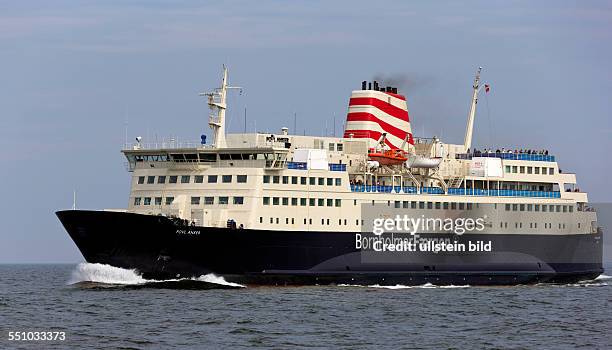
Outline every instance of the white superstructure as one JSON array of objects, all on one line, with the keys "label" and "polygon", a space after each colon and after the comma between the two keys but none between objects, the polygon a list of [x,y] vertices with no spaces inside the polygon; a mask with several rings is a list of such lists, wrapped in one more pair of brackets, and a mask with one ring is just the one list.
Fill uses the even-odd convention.
[{"label": "white superstructure", "polygon": [[[544,152],[511,152],[504,150],[470,151],[477,96],[480,89],[480,68],[476,77],[464,144],[448,144],[437,138],[426,139],[412,138],[405,99],[394,88],[368,90],[363,82],[362,89],[353,92],[344,137],[326,137],[291,135],[286,128],[276,133],[225,134],[224,119],[228,85],[227,71],[224,66],[222,87],[207,95],[212,111],[209,124],[213,130],[213,145],[175,143],[147,144],[145,139],[123,149],[133,176],[128,211],[155,215],[160,214],[183,218],[198,226],[225,227],[229,219],[246,228],[287,231],[360,231],[362,226],[362,206],[382,203],[394,208],[406,208],[426,210],[467,210],[480,204],[492,204],[496,211],[489,216],[489,233],[591,233],[596,227],[594,214],[587,206],[587,194],[577,189],[575,174],[561,172],[554,156]],[[370,156],[379,141],[388,148],[406,150],[407,162],[388,166],[372,160]]]}]

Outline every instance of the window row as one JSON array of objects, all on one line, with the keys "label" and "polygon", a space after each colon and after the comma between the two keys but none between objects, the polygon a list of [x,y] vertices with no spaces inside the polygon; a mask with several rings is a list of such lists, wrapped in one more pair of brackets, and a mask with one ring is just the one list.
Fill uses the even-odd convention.
[{"label": "window row", "polygon": [[564,213],[568,212],[572,213],[575,208],[571,205],[558,205],[536,204],[505,204],[505,211],[523,211],[546,212],[562,212]]},{"label": "window row", "polygon": [[[191,205],[199,205],[203,203],[205,205],[215,205],[215,197],[209,196],[201,197],[197,197],[191,196]],[[217,199],[217,204],[222,205],[228,205],[230,202],[230,197],[226,196],[218,196]],[[240,196],[232,197],[232,203],[235,205],[244,205],[244,197]]]},{"label": "window row", "polygon": [[160,197],[135,197],[133,202],[135,206],[138,206],[143,205],[148,206],[152,204],[152,199],[155,206],[161,206],[163,202],[166,205],[171,205],[174,201],[174,197],[164,197],[166,198]]},{"label": "window row", "polygon": [[[184,184],[185,183],[191,183],[193,177],[189,175],[183,175],[179,176],[177,175],[165,176],[138,176],[138,184],[152,184],[156,183],[161,184],[165,184],[167,180],[169,184],[175,184],[179,182]],[[206,175],[206,183],[218,183],[219,177],[221,178],[221,183],[232,183],[233,181],[234,175]],[[193,183],[204,183],[205,175],[194,175],[193,178]],[[235,175],[237,183],[247,183],[247,175]]]},{"label": "window row", "polygon": [[[529,223],[529,228],[532,229],[536,229],[538,228],[538,224],[539,223],[535,222],[533,223]],[[515,222],[515,229],[522,229],[523,227],[523,223],[521,222]],[[507,229],[508,227],[508,222],[500,222],[500,228],[504,228]],[[544,223],[544,228],[547,229],[552,229],[552,223]],[[566,228],[566,224],[564,223],[559,223],[558,225],[558,229],[564,229]],[[579,223],[578,228],[580,228],[580,224]]]},{"label": "window row", "polygon": [[264,175],[263,179],[263,183],[267,183],[280,184],[282,179],[282,184],[305,185],[318,185],[323,186],[325,185],[330,186],[342,186],[342,178],[309,177],[285,176],[273,175],[275,176]]},{"label": "window row", "polygon": [[521,166],[514,166],[506,165],[505,167],[505,171],[506,173],[510,173],[531,174],[554,175],[554,168],[552,167],[543,167]]},{"label": "window row", "polygon": [[[269,221],[270,224],[280,224],[281,222],[280,218],[276,217],[276,218],[270,216]],[[313,225],[313,218],[303,218],[303,225]],[[349,224],[347,219],[338,219],[338,226],[346,226]],[[295,224],[295,218],[291,218],[285,217],[284,223],[288,225],[291,224]],[[331,223],[330,219],[321,218],[321,225],[330,225]],[[264,217],[259,217],[259,223],[264,223]],[[360,220],[356,218],[355,225],[359,225]],[[361,220],[361,224],[363,225],[363,220]]]},{"label": "window row", "polygon": [[[171,205],[174,201],[174,197],[165,197],[165,201],[163,197],[134,197],[134,206],[138,206],[142,205],[147,206],[151,205],[160,206],[164,203],[164,205]],[[191,205],[199,205],[202,203],[205,205],[211,205],[215,204],[215,197],[191,197]],[[226,196],[221,196],[217,198],[217,203],[220,205],[227,205],[230,201],[230,197]],[[244,197],[240,196],[233,196],[232,199],[232,203],[236,205],[240,205],[244,204]]]},{"label": "window row", "polygon": [[263,205],[281,205],[288,206],[290,201],[292,206],[317,206],[324,207],[322,206],[333,207],[341,207],[342,199],[335,199],[313,198],[300,198],[278,197],[263,197]]},{"label": "window row", "polygon": [[[419,201],[421,202],[413,201],[394,201],[394,208],[415,209],[427,209],[460,210],[473,210],[473,203],[439,202],[427,202]],[[388,201],[386,205],[391,206],[391,201]],[[372,205],[375,205],[375,201],[372,201]]]}]

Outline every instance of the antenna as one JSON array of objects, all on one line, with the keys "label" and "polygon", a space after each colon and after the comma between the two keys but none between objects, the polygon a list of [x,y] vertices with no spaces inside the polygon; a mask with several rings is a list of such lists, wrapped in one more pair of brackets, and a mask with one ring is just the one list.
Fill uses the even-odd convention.
[{"label": "antenna", "polygon": [[76,189],[74,189],[73,192],[73,203],[72,210],[76,210]]},{"label": "antenna", "polygon": [[296,135],[297,133],[297,114],[298,113],[294,112],[294,120],[293,131]]},{"label": "antenna", "polygon": [[335,120],[336,122],[335,114],[334,112],[333,117],[333,136],[336,137],[336,125]]},{"label": "antenna", "polygon": [[247,131],[247,109],[245,106],[244,111],[244,133],[248,132]]}]

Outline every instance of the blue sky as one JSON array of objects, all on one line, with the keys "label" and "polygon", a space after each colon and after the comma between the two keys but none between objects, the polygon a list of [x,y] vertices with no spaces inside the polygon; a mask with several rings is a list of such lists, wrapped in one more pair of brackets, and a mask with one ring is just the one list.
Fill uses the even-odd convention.
[{"label": "blue sky", "polygon": [[209,134],[206,103],[197,93],[218,86],[221,64],[229,65],[231,82],[245,87],[244,94],[230,96],[229,132],[243,131],[243,109],[248,108],[248,130],[270,131],[293,126],[293,112],[298,114],[298,133],[319,134],[331,131],[334,118],[340,135],[351,89],[358,89],[361,81],[380,76],[407,80],[401,89],[407,96],[413,131],[416,136],[440,136],[448,143],[462,142],[473,74],[477,66],[484,66],[483,78],[493,89],[479,104],[474,141],[477,147],[547,148],[556,155],[564,172],[577,172],[580,189],[589,191],[591,202],[609,202],[612,196],[609,182],[612,127],[610,119],[612,87],[612,5],[606,1],[486,1],[467,2],[349,1],[171,1],[112,1],[96,2],[0,1],[0,145],[2,200],[0,211],[0,262],[75,262],[83,259],[55,217],[54,211],[72,206],[72,190],[77,188],[79,208],[120,208],[126,206],[130,179],[119,150],[124,141],[126,119],[130,140],[139,135],[150,141],[172,136],[182,140],[198,140],[201,133]]}]

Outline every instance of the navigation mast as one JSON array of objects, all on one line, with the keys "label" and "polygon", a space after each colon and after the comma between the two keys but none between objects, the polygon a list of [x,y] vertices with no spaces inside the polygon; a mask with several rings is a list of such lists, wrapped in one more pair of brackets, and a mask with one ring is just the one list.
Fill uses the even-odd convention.
[{"label": "navigation mast", "polygon": [[228,86],[228,68],[223,64],[223,75],[221,87],[214,89],[214,91],[207,93],[200,93],[199,96],[208,96],[208,104],[211,111],[209,117],[209,125],[213,132],[213,147],[220,148],[226,148],[225,131],[225,112],[227,108],[227,89],[239,89],[242,91],[241,87]]},{"label": "navigation mast", "polygon": [[466,152],[471,147],[473,131],[473,127],[476,110],[478,95],[480,88],[480,74],[483,67],[479,67],[476,74],[474,81],[473,88],[473,94],[470,107],[465,135],[464,142],[464,151]]}]

